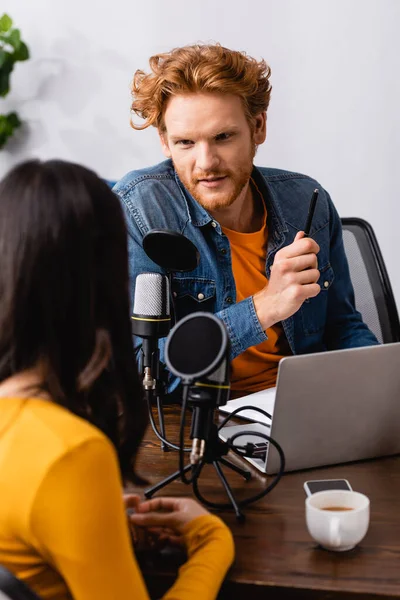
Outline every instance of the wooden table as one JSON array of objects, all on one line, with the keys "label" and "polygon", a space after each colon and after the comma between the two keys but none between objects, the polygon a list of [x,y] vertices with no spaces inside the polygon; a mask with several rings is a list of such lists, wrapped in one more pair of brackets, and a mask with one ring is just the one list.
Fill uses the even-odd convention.
[{"label": "wooden table", "polygon": [[[232,530],[236,546],[236,559],[223,586],[219,598],[233,600],[240,597],[246,600],[271,599],[299,600],[310,599],[370,600],[393,598],[400,598],[400,456],[286,474],[274,490],[263,499],[245,509],[246,523],[238,523],[231,511],[225,511],[219,514]],[[319,479],[347,478],[355,490],[367,495],[371,502],[371,519],[369,531],[358,547],[346,553],[336,553],[323,550],[310,537],[306,528],[303,484],[306,479]],[[150,427],[139,455],[138,472],[155,484],[178,468],[178,452],[163,453]],[[152,597],[161,597],[176,576],[176,559],[163,556],[142,565]],[[245,482],[236,474],[225,471],[237,497],[244,498],[265,486],[266,477],[245,463],[254,475],[251,481]],[[207,465],[201,474],[200,489],[209,500],[226,502],[226,497],[213,468]],[[166,412],[167,437],[172,440],[178,440],[178,410],[170,408]],[[174,482],[165,487],[161,495],[192,495],[192,489],[181,482]],[[244,465],[240,458],[238,464]]]}]

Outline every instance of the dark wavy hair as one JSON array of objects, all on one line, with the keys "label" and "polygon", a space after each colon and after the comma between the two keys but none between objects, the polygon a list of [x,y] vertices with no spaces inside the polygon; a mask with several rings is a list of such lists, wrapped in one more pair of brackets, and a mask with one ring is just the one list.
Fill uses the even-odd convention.
[{"label": "dark wavy hair", "polygon": [[54,401],[95,425],[107,435],[117,450],[123,478],[138,481],[133,469],[135,456],[147,423],[145,405],[142,399],[131,334],[128,285],[127,237],[123,214],[117,197],[95,173],[79,165],[56,160],[44,162],[33,160],[14,167],[0,183],[0,381],[24,370],[40,365],[43,371],[43,384],[39,387],[48,393]]}]

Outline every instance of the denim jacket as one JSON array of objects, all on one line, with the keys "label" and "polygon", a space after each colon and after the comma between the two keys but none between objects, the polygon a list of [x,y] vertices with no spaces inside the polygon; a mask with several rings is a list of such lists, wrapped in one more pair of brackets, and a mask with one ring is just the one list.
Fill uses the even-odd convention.
[{"label": "denim jacket", "polygon": [[[133,306],[136,275],[143,272],[164,272],[147,257],[142,247],[142,239],[151,229],[167,229],[180,232],[195,244],[200,254],[199,264],[193,272],[173,274],[172,286],[177,319],[196,311],[211,311],[223,320],[229,334],[232,359],[250,347],[268,339],[256,316],[252,296],[236,303],[236,289],[233,275],[229,241],[222,231],[221,227],[205,209],[195,201],[180,181],[171,161],[167,160],[153,167],[130,172],[113,188],[120,198],[127,223],[131,301]],[[320,192],[310,234],[320,247],[318,258],[320,292],[317,297],[306,300],[295,314],[281,322],[293,355],[377,344],[376,338],[363,322],[360,313],[356,311],[353,291],[343,244],[340,219],[328,193],[314,180],[304,175],[277,169],[254,167],[252,176],[266,203],[268,232],[268,243],[265,269],[268,280],[275,255],[279,249],[292,243],[297,232],[304,227],[313,190],[318,187]],[[178,383],[170,373],[169,391],[173,390]],[[160,356],[162,361],[165,339],[160,341]]]}]

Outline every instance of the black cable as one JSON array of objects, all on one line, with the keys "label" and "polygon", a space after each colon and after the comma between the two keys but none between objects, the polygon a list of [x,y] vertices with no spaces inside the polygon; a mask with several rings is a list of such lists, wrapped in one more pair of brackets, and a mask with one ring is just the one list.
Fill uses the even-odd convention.
[{"label": "black cable", "polygon": [[[176,445],[165,438],[162,435],[159,431],[155,422],[152,410],[152,403],[151,401],[153,394],[152,395],[153,390],[145,390],[146,402],[147,402],[149,419],[153,431],[160,441],[170,448],[174,450],[180,451],[180,446]],[[142,349],[143,345],[139,344],[136,348],[134,348],[135,358],[137,361],[139,353]],[[190,452],[192,448],[187,447],[182,451],[186,452]]]},{"label": "black cable", "polygon": [[[145,390],[146,402],[147,402],[148,412],[150,423],[154,432],[160,441],[169,447],[174,450],[180,451],[181,447],[171,442],[162,436],[158,429],[153,416],[151,399],[152,395],[152,390]],[[190,452],[192,448],[188,447],[184,447],[183,452]]]},{"label": "black cable", "polygon": [[190,485],[199,476],[203,466],[203,460],[197,465],[192,468],[192,474],[191,478],[187,478],[184,469],[184,439],[185,427],[186,409],[189,395],[190,385],[186,384],[183,384],[183,391],[181,413],[180,425],[179,438],[179,464],[180,476],[183,483]]},{"label": "black cable", "polygon": [[[197,498],[204,504],[212,508],[221,509],[226,509],[232,507],[231,503],[217,503],[211,502],[204,498],[200,492],[198,486],[198,480],[205,462],[204,457],[192,470],[192,476],[187,478],[184,469],[184,453],[192,450],[184,445],[185,421],[190,386],[186,383],[183,387],[179,437],[179,446],[173,444],[167,440],[159,433],[152,413],[151,400],[151,390],[146,390],[146,396],[148,407],[150,420],[153,430],[158,438],[168,446],[173,449],[179,451],[179,466],[181,481],[187,485],[193,484],[193,490]],[[249,446],[237,446],[233,445],[233,441],[245,435],[254,435],[266,440],[274,446],[278,452],[281,464],[278,472],[270,484],[266,488],[256,495],[236,503],[240,509],[266,496],[279,482],[284,472],[285,464],[284,452],[278,442],[266,434],[249,430],[236,433],[226,441],[230,450],[242,458],[249,457],[248,450]],[[218,431],[223,427],[236,415],[245,410],[253,410],[262,414],[272,420],[272,416],[267,412],[257,407],[248,405],[236,409],[226,417],[218,427]],[[271,427],[268,424],[262,423],[265,427]]]},{"label": "black cable", "polygon": [[[271,437],[261,432],[256,432],[249,430],[236,433],[226,441],[230,449],[243,458],[247,456],[246,451],[247,446],[234,446],[233,441],[241,436],[248,435],[258,436],[264,439],[273,445],[278,452],[280,459],[280,467],[278,472],[270,484],[263,490],[254,496],[241,501],[237,502],[237,507],[242,508],[266,496],[279,482],[284,472],[285,464],[285,458],[283,450],[279,444]],[[233,508],[231,503],[216,503],[209,501],[203,497],[198,488],[198,477],[200,473],[195,477],[193,477],[193,490],[196,497],[204,504],[212,508],[221,509]],[[252,406],[245,406],[237,409],[225,418],[218,428],[218,431],[237,414],[247,409],[254,410],[271,419],[271,415],[262,409]],[[262,425],[269,427],[268,424],[262,423]],[[183,468],[183,461],[181,468]]]},{"label": "black cable", "polygon": [[[226,417],[218,427],[218,431],[219,430],[226,425],[225,424],[229,422],[235,415],[244,410],[254,410],[261,413],[271,420],[272,420],[272,416],[267,412],[260,408],[249,405],[246,406],[243,406],[236,409]],[[268,425],[263,423],[265,426],[270,427],[269,423]]]},{"label": "black cable", "polygon": [[[284,472],[285,464],[285,458],[283,450],[279,444],[272,437],[257,431],[256,435],[266,440],[275,447],[278,452],[280,459],[280,467],[278,472],[272,481],[265,490],[263,490],[257,494],[238,503],[239,507],[243,507],[256,501],[262,498],[270,492],[279,482]],[[238,446],[234,447],[233,444],[234,440],[243,435],[254,435],[253,431],[249,430],[247,431],[239,432],[233,436],[228,440],[228,444],[233,451],[242,457],[246,457],[246,454],[237,451]]]},{"label": "black cable", "polygon": [[[153,431],[159,440],[165,444],[165,445],[174,450],[180,451],[180,446],[176,445],[165,438],[162,435],[159,431],[155,422],[152,410],[152,401],[151,403],[152,395],[152,390],[145,390],[146,402],[147,402],[149,419]],[[142,344],[139,344],[136,348],[134,348],[135,358],[137,361],[139,353],[142,349]],[[191,448],[189,447],[184,448],[184,452],[190,452]]]}]

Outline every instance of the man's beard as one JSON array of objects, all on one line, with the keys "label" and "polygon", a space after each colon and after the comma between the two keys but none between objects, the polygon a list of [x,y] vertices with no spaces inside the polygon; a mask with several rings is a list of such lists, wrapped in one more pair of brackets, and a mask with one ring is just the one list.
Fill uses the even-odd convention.
[{"label": "man's beard", "polygon": [[[226,170],[224,172],[214,171],[201,173],[197,173],[195,177],[187,178],[174,163],[175,170],[185,187],[196,201],[208,211],[214,211],[226,208],[230,206],[234,203],[250,180],[253,168],[254,151],[242,167],[234,171]],[[219,177],[227,177],[233,185],[230,191],[226,192],[225,194],[217,193],[214,199],[212,195],[212,190],[202,193],[200,189],[201,184],[198,180],[209,178],[217,178]]]}]

